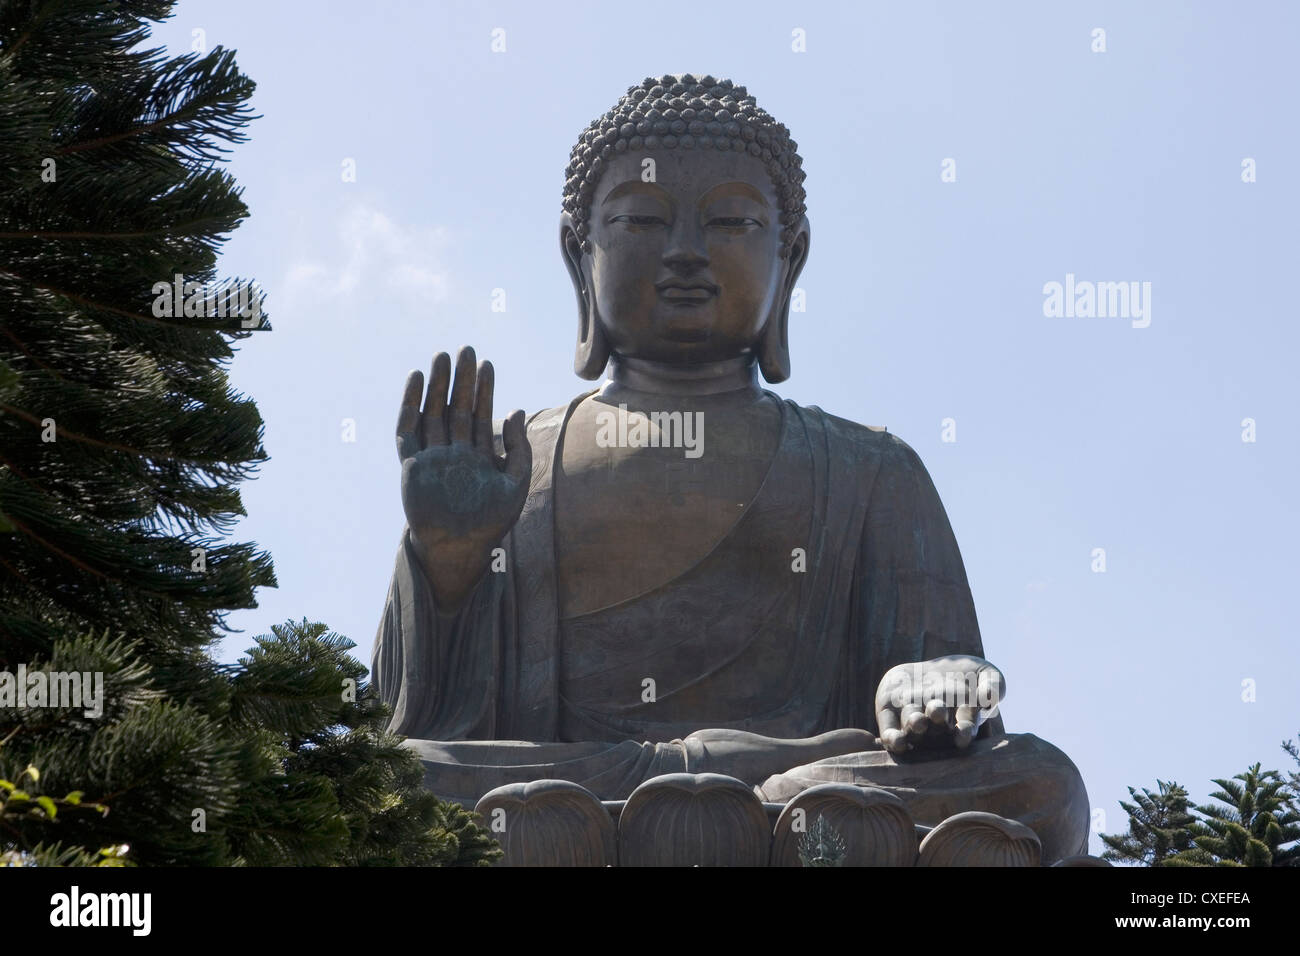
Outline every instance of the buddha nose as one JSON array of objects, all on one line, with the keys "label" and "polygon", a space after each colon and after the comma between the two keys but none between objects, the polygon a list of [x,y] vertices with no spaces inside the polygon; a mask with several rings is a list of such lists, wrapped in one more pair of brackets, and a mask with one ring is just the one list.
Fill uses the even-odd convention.
[{"label": "buddha nose", "polygon": [[671,227],[668,243],[664,251],[663,263],[676,271],[688,272],[702,268],[708,264],[709,260],[704,240],[704,231],[700,223],[692,216],[679,216]]}]

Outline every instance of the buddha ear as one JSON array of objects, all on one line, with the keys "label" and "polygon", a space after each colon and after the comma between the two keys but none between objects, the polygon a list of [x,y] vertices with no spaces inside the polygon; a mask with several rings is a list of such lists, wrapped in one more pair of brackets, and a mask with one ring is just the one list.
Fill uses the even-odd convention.
[{"label": "buddha ear", "polygon": [[792,295],[799,276],[807,260],[810,241],[810,228],[806,215],[795,228],[795,236],[785,263],[785,270],[779,294],[775,300],[759,344],[759,366],[765,380],[774,384],[787,380],[792,372],[788,338],[789,314]]},{"label": "buddha ear", "polygon": [[598,314],[594,295],[585,265],[587,259],[569,213],[561,215],[560,236],[562,253],[577,297],[579,316],[579,329],[574,367],[576,374],[587,380],[598,380],[604,371],[611,355]]}]

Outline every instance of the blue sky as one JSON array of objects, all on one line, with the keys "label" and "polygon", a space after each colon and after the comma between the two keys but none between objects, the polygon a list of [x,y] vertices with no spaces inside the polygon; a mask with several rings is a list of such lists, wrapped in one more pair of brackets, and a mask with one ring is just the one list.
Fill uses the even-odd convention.
[{"label": "blue sky", "polygon": [[[195,39],[236,49],[241,68],[257,82],[257,120],[229,163],[252,213],[224,251],[222,271],[261,282],[274,331],[243,344],[231,380],[260,405],[271,459],[242,492],[249,514],[236,535],[271,550],[281,587],[261,592],[259,609],[234,614],[222,657],[231,660],[274,623],[307,615],[352,638],[367,665],[403,521],[392,431],[405,373],[467,343],[496,366],[498,412],[557,406],[590,386],[572,375],[576,312],[557,242],[563,169],[578,133],[645,75],[690,71],[734,78],[793,133],[805,162],[812,246],[802,281],[808,311],[792,317],[793,376],[777,393],[898,434],[921,454],[941,494],[964,555],[988,657],[1007,673],[1006,727],[1047,738],[1074,758],[1110,833],[1122,827],[1124,789],[1176,778],[1204,801],[1215,777],[1287,762],[1278,743],[1300,731],[1300,652],[1296,626],[1297,304],[1297,7],[1283,3],[752,4],[671,9],[629,4],[314,3],[185,0],[154,36],[179,54]],[[1076,280],[1151,282],[1151,320],[1045,317],[1043,286]],[[493,289],[506,290],[506,312],[491,311]],[[1256,442],[1242,442],[1244,418],[1256,420]],[[1106,572],[1093,572],[1093,548],[1105,548]],[[356,442],[342,441],[342,420],[356,421]],[[493,29],[505,29],[505,52],[491,51]],[[956,442],[941,440],[945,418],[956,420]],[[1241,181],[1245,158],[1254,159],[1257,182]],[[940,181],[946,158],[955,160],[956,182]],[[356,182],[340,176],[346,158],[356,160]],[[1106,51],[1093,53],[1095,28],[1105,29]],[[793,30],[804,30],[806,51],[792,50]]]}]

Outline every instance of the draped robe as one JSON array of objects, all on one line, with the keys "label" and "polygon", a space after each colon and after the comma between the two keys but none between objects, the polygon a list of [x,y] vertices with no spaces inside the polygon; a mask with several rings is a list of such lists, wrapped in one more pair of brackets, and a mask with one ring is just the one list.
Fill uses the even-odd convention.
[{"label": "draped robe", "polygon": [[[757,494],[738,511],[730,531],[694,565],[649,592],[565,621],[559,611],[555,509],[566,506],[559,467],[566,423],[584,395],[527,421],[534,466],[523,513],[502,543],[505,569],[486,573],[457,613],[440,611],[405,530],[374,651],[372,675],[380,697],[392,708],[391,729],[409,737],[425,759],[428,786],[442,796],[468,803],[501,783],[550,777],[579,781],[604,799],[618,799],[650,775],[698,768],[707,746],[688,735],[704,728],[737,729],[776,738],[804,738],[842,727],[877,731],[873,700],[879,680],[891,666],[953,654],[984,655],[976,615],[958,547],[934,484],[914,450],[891,434],[776,398],[782,410],[779,442]],[[983,738],[1003,732],[996,715],[980,730]]]}]

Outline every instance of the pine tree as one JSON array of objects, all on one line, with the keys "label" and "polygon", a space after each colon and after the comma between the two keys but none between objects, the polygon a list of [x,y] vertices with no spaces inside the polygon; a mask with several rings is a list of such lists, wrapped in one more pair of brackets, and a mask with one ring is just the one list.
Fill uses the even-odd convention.
[{"label": "pine tree", "polygon": [[[207,314],[245,284],[217,279],[217,251],[248,213],[234,182],[218,163],[227,146],[244,140],[253,85],[223,49],[171,58],[142,46],[152,22],[171,15],[170,0],[0,0],[0,798],[0,858],[9,862],[166,864],[427,862],[491,859],[490,845],[464,815],[410,788],[419,763],[377,728],[380,711],[343,708],[340,684],[365,672],[314,626],[277,635],[233,671],[217,666],[209,652],[232,609],[255,607],[255,588],[275,585],[270,557],[252,545],[226,540],[243,509],[237,487],[265,457],[257,406],[230,388],[225,369],[236,343],[269,326],[264,316]],[[81,706],[18,706],[12,695],[18,669],[30,674],[102,674],[102,714]],[[163,293],[179,280],[183,308]]]},{"label": "pine tree", "polygon": [[1107,848],[1102,854],[1103,859],[1114,862],[1125,862],[1150,866],[1162,865],[1171,857],[1191,846],[1191,829],[1196,819],[1189,811],[1189,798],[1186,790],[1176,783],[1167,783],[1158,780],[1158,790],[1155,794],[1144,788],[1140,794],[1133,787],[1127,788],[1135,803],[1120,802],[1129,817],[1128,833],[1102,834],[1101,839]]},{"label": "pine tree", "polygon": [[214,166],[223,144],[241,141],[252,87],[227,50],[168,59],[159,51],[135,49],[149,35],[145,21],[169,16],[171,3],[76,0],[3,0],[0,11],[0,510],[0,667],[104,673],[103,716],[86,719],[78,710],[0,708],[0,777],[11,780],[31,762],[54,793],[82,790],[111,804],[110,814],[68,812],[94,822],[100,845],[130,844],[139,863],[218,863],[220,848],[190,827],[191,808],[227,812],[239,770],[239,748],[219,732],[228,689],[206,652],[231,609],[253,607],[255,587],[275,585],[269,556],[224,537],[243,510],[236,485],[264,458],[257,407],[230,388],[223,365],[232,355],[231,343],[252,333],[202,319],[155,316],[153,285],[180,275],[203,286],[215,285],[217,249],[248,212],[230,176]]},{"label": "pine tree", "polygon": [[[352,865],[475,865],[492,863],[503,853],[467,810],[439,800],[422,787],[423,768],[415,753],[401,746],[403,738],[386,731],[388,711],[368,690],[365,667],[347,654],[356,645],[321,624],[304,621],[273,627],[233,670],[233,722],[265,736],[264,759],[283,771],[283,776],[260,776],[272,797],[281,793],[318,799],[338,821],[337,842],[320,846],[318,857],[310,846],[299,846],[300,832],[267,819],[253,819],[241,808],[232,824],[232,836],[241,858],[252,863],[272,863],[288,854],[307,862]],[[284,806],[278,799],[253,803],[258,808]]]},{"label": "pine tree", "polygon": [[[252,865],[491,865],[503,852],[471,812],[437,799],[422,787],[423,770],[419,758],[386,729],[389,712],[369,691],[365,667],[347,653],[356,645],[321,624],[304,620],[273,627],[236,665],[220,668],[230,703],[218,728],[224,738],[238,742],[234,789],[226,796],[226,812],[192,814],[186,823],[213,843],[213,852],[224,862]],[[48,776],[31,766],[14,780],[0,780],[0,822],[19,838],[0,854],[0,864],[30,862],[45,865],[120,865],[138,856],[131,843],[92,848],[107,837],[97,814],[119,804],[116,798],[93,804],[77,792],[63,797],[35,796],[36,789]],[[56,762],[63,756],[56,751],[45,756]]]},{"label": "pine tree", "polygon": [[[1289,771],[1287,775],[1287,785],[1289,792],[1288,799],[1293,809],[1300,811],[1300,772]],[[1300,746],[1290,740],[1282,742],[1283,749],[1299,767],[1300,765]]]},{"label": "pine tree", "polygon": [[[1300,772],[1292,770],[1287,772],[1287,806],[1291,812],[1300,815]],[[1291,740],[1283,741],[1282,746],[1284,750],[1299,767],[1300,765],[1300,746]],[[1300,857],[1291,857],[1286,865],[1300,866]]]},{"label": "pine tree", "polygon": [[1286,783],[1277,770],[1261,771],[1261,764],[1257,763],[1230,780],[1214,779],[1220,790],[1211,794],[1211,799],[1219,801],[1222,805],[1209,804],[1196,807],[1202,817],[1193,828],[1193,846],[1170,860],[1171,865],[1265,866],[1295,866],[1300,853],[1300,816],[1287,802]]}]

